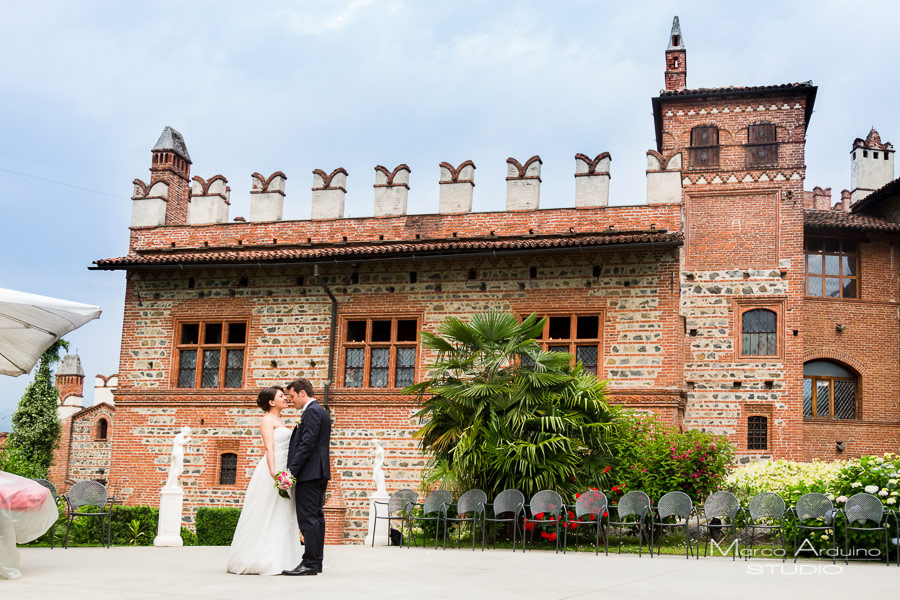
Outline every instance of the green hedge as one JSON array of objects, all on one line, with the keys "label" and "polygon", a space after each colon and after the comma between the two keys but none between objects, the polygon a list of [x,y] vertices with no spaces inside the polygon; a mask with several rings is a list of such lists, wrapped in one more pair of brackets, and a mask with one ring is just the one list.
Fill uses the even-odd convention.
[{"label": "green hedge", "polygon": [[230,545],[236,528],[241,511],[239,508],[216,508],[202,507],[197,510],[196,517],[196,536],[198,545],[219,546]]},{"label": "green hedge", "polygon": [[[149,506],[114,506],[112,512],[111,527],[112,545],[129,545],[148,546],[152,544],[157,532],[159,510]],[[101,519],[97,517],[75,517],[69,535],[69,546],[87,546],[105,544],[106,537],[105,520],[101,532]],[[66,504],[62,502],[58,505],[60,516],[54,528],[54,543],[60,545],[64,542],[66,530]],[[181,534],[184,545],[196,545],[196,534],[182,527]],[[32,544],[36,545],[49,545],[50,531]],[[80,507],[79,512],[95,512],[96,507]]]}]

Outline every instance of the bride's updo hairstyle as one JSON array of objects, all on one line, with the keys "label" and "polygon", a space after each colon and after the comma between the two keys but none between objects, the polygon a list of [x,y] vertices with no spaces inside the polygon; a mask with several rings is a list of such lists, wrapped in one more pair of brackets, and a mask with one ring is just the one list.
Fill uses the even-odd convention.
[{"label": "bride's updo hairstyle", "polygon": [[269,412],[272,407],[270,402],[274,400],[278,391],[284,393],[284,389],[280,386],[273,386],[265,388],[258,394],[257,403],[260,408],[265,412]]}]

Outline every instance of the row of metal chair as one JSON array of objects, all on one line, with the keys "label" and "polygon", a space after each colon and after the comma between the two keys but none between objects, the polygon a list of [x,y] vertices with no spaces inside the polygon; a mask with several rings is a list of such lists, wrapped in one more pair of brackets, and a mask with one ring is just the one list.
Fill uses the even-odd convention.
[{"label": "row of metal chair", "polygon": [[[66,534],[63,548],[68,548],[70,530],[74,519],[82,517],[97,518],[101,519],[101,537],[103,533],[103,522],[106,521],[106,536],[105,545],[108,549],[111,545],[111,518],[112,508],[115,503],[116,497],[110,496],[107,488],[101,483],[94,481],[79,481],[72,485],[66,494],[59,495],[57,489],[53,483],[45,479],[34,479],[34,481],[49,490],[54,501],[57,502],[61,499],[66,502]],[[55,522],[50,531],[50,548],[54,548]],[[78,512],[83,505],[97,508],[96,512]]]},{"label": "row of metal chair", "polygon": [[[513,489],[504,490],[490,504],[484,491],[476,489],[465,492],[454,505],[450,491],[442,490],[432,492],[421,504],[414,490],[404,489],[394,493],[386,503],[375,502],[375,519],[387,519],[389,531],[391,520],[399,520],[401,535],[405,524],[407,547],[417,542],[412,534],[413,524],[430,522],[435,524],[434,548],[437,548],[439,533],[442,525],[444,549],[450,523],[469,523],[472,527],[472,549],[476,546],[477,528],[481,524],[482,551],[486,545],[487,523],[512,523],[514,551],[521,533],[523,553],[526,548],[526,534],[541,525],[554,527],[553,539],[558,553],[562,526],[562,548],[566,552],[568,530],[578,531],[586,524],[593,528],[595,553],[599,553],[600,541],[609,555],[609,528],[616,528],[620,553],[624,530],[637,527],[640,556],[646,539],[651,557],[661,549],[661,536],[656,535],[657,529],[672,528],[684,530],[686,559],[695,554],[690,537],[690,521],[693,516],[702,539],[697,540],[696,555],[698,559],[701,540],[707,557],[710,540],[716,540],[730,528],[732,559],[736,559],[741,546],[738,525],[742,523],[744,532],[749,534],[749,552],[744,553],[745,559],[752,555],[757,530],[771,530],[780,536],[783,561],[786,556],[785,533],[789,525],[793,525],[793,547],[797,548],[797,536],[804,531],[829,531],[833,561],[837,556],[837,525],[839,517],[843,521],[845,563],[849,560],[849,532],[854,531],[880,532],[882,536],[884,561],[888,564],[888,539],[892,521],[900,539],[900,518],[895,510],[887,511],[878,497],[867,493],[854,494],[839,510],[825,494],[814,493],[804,494],[790,509],[778,494],[766,492],[755,495],[745,509],[734,494],[724,491],[713,493],[700,508],[683,492],[675,491],[664,494],[654,506],[646,492],[628,491],[617,503],[610,505],[605,494],[596,490],[587,491],[577,498],[570,518],[569,510],[557,492],[548,489],[536,493],[527,505],[523,493]],[[456,507],[456,517],[449,517],[451,507]],[[462,544],[459,528],[457,545]]]}]

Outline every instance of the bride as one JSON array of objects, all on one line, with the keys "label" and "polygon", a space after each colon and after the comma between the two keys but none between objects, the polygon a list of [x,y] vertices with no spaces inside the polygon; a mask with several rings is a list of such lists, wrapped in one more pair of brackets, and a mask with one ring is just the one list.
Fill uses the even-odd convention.
[{"label": "bride", "polygon": [[228,573],[245,574],[278,575],[284,570],[294,568],[303,552],[298,531],[294,500],[281,497],[274,485],[276,476],[285,469],[291,432],[281,421],[281,412],[290,406],[282,387],[267,387],[258,394],[258,405],[266,414],[260,419],[260,430],[266,453],[256,466],[245,495],[243,506],[230,549],[227,565]]}]

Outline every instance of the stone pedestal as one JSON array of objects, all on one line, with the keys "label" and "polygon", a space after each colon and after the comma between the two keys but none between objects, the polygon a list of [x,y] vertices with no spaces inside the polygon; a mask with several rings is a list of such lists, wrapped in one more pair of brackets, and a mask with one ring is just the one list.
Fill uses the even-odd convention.
[{"label": "stone pedestal", "polygon": [[387,517],[388,513],[388,508],[387,503],[391,495],[386,492],[375,492],[370,496],[369,511],[368,532],[365,541],[366,545],[371,546],[374,537],[375,546],[385,546],[389,545],[388,529],[388,523],[387,519],[379,518],[376,522],[375,517],[375,508],[374,503],[379,501],[378,512],[380,517]]},{"label": "stone pedestal", "polygon": [[182,487],[163,487],[160,493],[161,498],[159,511],[158,532],[154,540],[154,546],[161,547],[179,547],[183,545],[181,534],[181,526],[183,510],[183,499],[184,493]]}]

